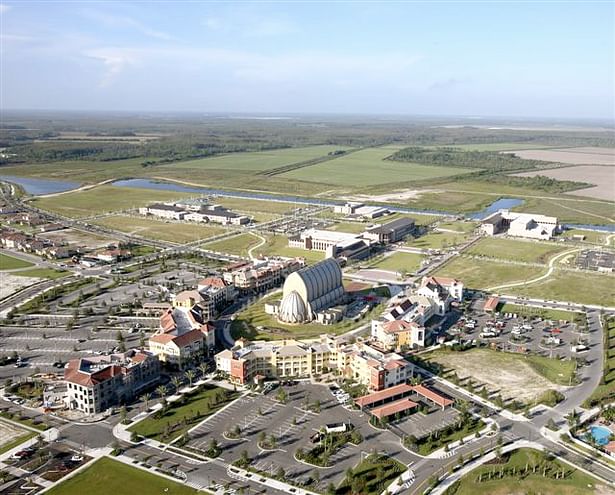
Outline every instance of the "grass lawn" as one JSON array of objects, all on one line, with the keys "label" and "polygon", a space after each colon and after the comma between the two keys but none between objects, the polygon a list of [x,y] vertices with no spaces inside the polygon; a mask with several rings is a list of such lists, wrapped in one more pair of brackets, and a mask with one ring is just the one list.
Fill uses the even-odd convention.
[{"label": "grass lawn", "polygon": [[435,451],[474,433],[481,430],[485,427],[485,423],[481,420],[473,417],[469,417],[471,418],[462,425],[460,430],[452,427],[446,427],[440,430],[438,436],[432,439],[428,435],[420,439],[417,444],[418,448],[417,450],[419,454],[425,456]]},{"label": "grass lawn", "polygon": [[321,146],[314,146],[295,148],[288,148],[256,152],[248,152],[234,153],[213,157],[176,163],[174,166],[178,168],[210,169],[229,170],[252,171],[261,171],[268,170],[321,157],[325,157],[331,152],[338,150],[345,150],[349,147],[343,146],[319,145]]},{"label": "grass lawn", "polygon": [[32,200],[36,207],[47,210],[69,217],[79,218],[102,213],[117,212],[144,206],[151,203],[171,201],[177,199],[192,196],[187,193],[150,189],[123,187],[108,185],[105,185],[88,190],[70,193],[47,198],[36,198]]},{"label": "grass lawn", "polygon": [[557,321],[561,320],[570,321],[575,321],[584,318],[583,314],[576,312],[531,306],[525,306],[508,303],[498,305],[498,311],[501,313],[515,313],[520,316],[537,317]]},{"label": "grass lawn", "polygon": [[461,244],[469,238],[468,234],[462,233],[439,232],[433,231],[423,236],[407,241],[405,245],[425,249],[441,249]]},{"label": "grass lawn", "polygon": [[597,404],[603,403],[607,403],[615,398],[615,319],[611,317],[606,319],[606,325],[604,328],[604,354],[605,370],[603,378],[598,386],[587,400],[587,405],[591,407]]},{"label": "grass lawn", "polygon": [[352,493],[360,493],[363,495],[372,495],[381,494],[392,481],[404,472],[407,468],[393,458],[371,454],[352,469],[353,474],[352,479],[345,478],[336,491],[336,495],[349,495]]},{"label": "grass lawn", "polygon": [[225,228],[220,226],[214,226],[192,223],[168,222],[145,217],[138,217],[119,215],[114,215],[97,220],[95,223],[116,230],[148,238],[179,243],[185,243],[208,238],[229,231]]},{"label": "grass lawn", "polygon": [[411,215],[399,213],[393,213],[393,214],[382,217],[374,220],[374,222],[381,223],[387,223],[394,220],[401,218],[410,218],[414,220],[417,226],[426,226],[444,218],[440,215],[420,214]]},{"label": "grass lawn", "polygon": [[442,229],[449,230],[462,233],[471,233],[477,228],[478,224],[477,222],[465,221],[443,221],[438,223],[436,227]]},{"label": "grass lawn", "polygon": [[296,203],[264,200],[258,200],[239,198],[235,198],[218,196],[212,201],[216,204],[219,204],[229,209],[249,214],[266,213],[273,214],[277,217],[284,214],[289,214],[297,207]]},{"label": "grass lawn", "polygon": [[385,148],[368,148],[325,162],[284,173],[283,177],[306,181],[316,182],[333,185],[363,187],[375,184],[395,183],[401,181],[413,181],[458,175],[477,171],[469,169],[450,167],[432,166],[390,161],[384,159],[399,149],[394,147]]},{"label": "grass lawn", "polygon": [[515,261],[541,263],[547,263],[552,256],[567,249],[567,247],[560,244],[546,242],[513,240],[501,238],[485,237],[472,246],[464,254]]},{"label": "grass lawn", "polygon": [[232,333],[235,338],[242,336],[252,340],[260,339],[265,340],[275,340],[287,338],[316,338],[323,333],[339,334],[353,329],[378,314],[383,309],[377,306],[373,309],[358,323],[351,320],[344,320],[332,325],[322,325],[317,323],[299,324],[294,325],[281,323],[273,316],[265,313],[264,306],[266,302],[282,299],[281,292],[259,300],[238,314],[231,327]]},{"label": "grass lawn", "polygon": [[107,457],[103,457],[75,476],[57,485],[46,493],[53,495],[81,495],[85,493],[89,495],[128,494],[145,494],[196,495],[198,490],[167,479],[112,459]]},{"label": "grass lawn", "polygon": [[[466,287],[473,289],[481,289],[512,282],[527,280],[537,277],[545,271],[535,267],[506,264],[490,261],[486,261],[466,258],[457,256],[451,262],[447,263],[437,271],[436,275],[457,278],[463,281]],[[515,293],[513,288],[505,290],[508,293]]]},{"label": "grass lawn", "polygon": [[[562,238],[568,238],[572,239],[573,235],[582,235],[586,238],[582,241],[577,241],[590,244],[605,245],[607,236],[609,235],[608,233],[595,231],[586,230],[578,229],[571,229],[563,232],[559,237]],[[612,240],[611,243],[612,246]]]},{"label": "grass lawn", "polygon": [[185,401],[170,402],[166,411],[160,416],[154,413],[136,424],[130,427],[128,431],[135,432],[142,436],[154,439],[163,442],[169,442],[182,435],[205,418],[238,397],[238,393],[213,386],[202,386],[202,390],[189,395],[184,394]]},{"label": "grass lawn", "polygon": [[374,263],[370,264],[370,268],[375,268],[404,273],[414,273],[421,267],[421,262],[426,258],[420,254],[400,252],[396,252],[391,255],[383,257]]},{"label": "grass lawn", "polygon": [[551,382],[561,385],[567,385],[574,384],[576,367],[574,360],[563,360],[536,355],[527,355],[525,358],[532,368],[541,375]]},{"label": "grass lawn", "polygon": [[555,270],[550,277],[542,281],[525,286],[513,287],[505,289],[506,293],[550,300],[573,302],[580,304],[593,304],[613,307],[615,299],[615,278],[608,274],[578,273],[569,271]]},{"label": "grass lawn", "polygon": [[20,435],[6,443],[0,444],[0,455],[14,448],[30,439],[38,435],[36,432],[28,431],[24,430],[24,434]]},{"label": "grass lawn", "polygon": [[219,252],[243,256],[247,256],[250,248],[262,242],[259,238],[250,234],[240,234],[240,235],[209,243],[207,243],[201,246],[202,248]]},{"label": "grass lawn", "polygon": [[34,265],[33,263],[11,256],[5,254],[0,252],[0,271],[17,269],[26,268]]},{"label": "grass lawn", "polygon": [[[456,489],[451,488],[450,493],[456,495],[500,495],[521,494],[582,495],[608,493],[608,488],[603,487],[604,491],[595,488],[600,482],[567,464],[554,460],[548,461],[547,477],[543,477],[543,469],[538,469],[532,474],[532,466],[541,464],[545,458],[540,452],[532,449],[519,449],[507,455],[505,462],[500,464],[488,464],[478,467],[465,476],[455,485]],[[566,476],[560,479],[555,479],[549,476],[549,472],[562,471],[564,468]],[[501,478],[494,476],[493,480],[487,480],[489,473],[498,473],[502,470],[510,473]],[[527,465],[530,471],[524,475],[519,475],[519,471],[524,471]],[[482,473],[484,481],[479,481]],[[511,472],[514,467],[517,474]]]},{"label": "grass lawn", "polygon": [[550,216],[557,216],[560,223],[587,224],[611,224],[615,222],[615,203],[587,200],[588,201],[579,200],[578,196],[574,200],[569,200],[563,195],[554,199],[536,198],[525,198],[525,203],[518,207],[514,208],[515,211],[532,212],[539,213]]},{"label": "grass lawn", "polygon": [[301,257],[305,258],[307,263],[310,264],[325,259],[325,253],[320,251],[314,251],[288,247],[288,240],[286,236],[282,235],[273,235],[269,236],[266,236],[267,242],[262,246],[253,252],[254,255],[264,255],[273,256],[275,255],[285,257]]},{"label": "grass lawn", "polygon": [[327,227],[327,230],[349,233],[356,234],[364,232],[369,226],[371,224],[367,222],[340,222],[331,225]]},{"label": "grass lawn", "polygon": [[33,268],[33,269],[11,273],[15,276],[26,277],[32,277],[52,279],[56,279],[64,277],[70,275],[70,272],[66,271],[49,268]]}]

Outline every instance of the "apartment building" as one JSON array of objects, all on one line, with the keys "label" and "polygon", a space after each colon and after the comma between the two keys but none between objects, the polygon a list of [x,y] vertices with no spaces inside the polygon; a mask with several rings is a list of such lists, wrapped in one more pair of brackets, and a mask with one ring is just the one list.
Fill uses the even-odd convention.
[{"label": "apartment building", "polygon": [[157,203],[144,207],[139,208],[139,213],[143,215],[147,215],[156,216],[162,218],[177,220],[183,220],[186,213],[183,209],[178,207],[174,205]]},{"label": "apartment building", "polygon": [[456,279],[445,277],[440,277],[433,276],[429,277],[424,277],[421,282],[420,288],[417,290],[417,294],[431,299],[437,306],[437,314],[442,317],[450,308],[451,304],[460,303],[463,299],[463,290],[464,286],[462,282]]},{"label": "apartment building", "polygon": [[254,292],[264,292],[268,290],[281,285],[289,274],[294,272],[305,266],[305,262],[304,258],[284,259],[272,258],[260,261],[241,263],[230,266],[223,274],[223,279],[227,284],[232,285],[241,293]]},{"label": "apartment building", "polygon": [[94,414],[99,413],[115,405],[126,403],[134,398],[143,390],[154,385],[158,381],[160,374],[160,363],[156,356],[150,352],[137,350],[131,350],[123,353],[70,360],[64,372],[64,380],[67,385],[67,404],[70,409],[76,409],[88,414]]}]

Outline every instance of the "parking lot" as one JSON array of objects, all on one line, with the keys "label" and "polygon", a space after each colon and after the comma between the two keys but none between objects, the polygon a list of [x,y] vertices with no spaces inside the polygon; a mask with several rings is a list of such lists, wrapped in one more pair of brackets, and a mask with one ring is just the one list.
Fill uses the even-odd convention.
[{"label": "parking lot", "polygon": [[550,357],[568,358],[573,357],[582,358],[588,349],[584,344],[588,341],[588,336],[579,331],[576,323],[544,319],[540,317],[526,317],[513,313],[506,313],[486,314],[480,308],[482,303],[478,301],[471,312],[467,313],[465,317],[461,317],[447,330],[445,337],[449,339],[444,345],[467,344],[479,346],[486,345],[510,352],[532,352]]},{"label": "parking lot", "polygon": [[[344,478],[346,469],[359,463],[363,453],[385,449],[405,465],[417,458],[401,447],[399,437],[389,431],[378,430],[369,425],[367,415],[344,407],[337,401],[328,387],[297,381],[295,385],[283,387],[289,396],[286,404],[279,404],[275,399],[277,389],[266,395],[245,395],[219,413],[206,420],[190,432],[189,447],[206,451],[212,439],[216,439],[222,449],[221,459],[229,463],[240,458],[242,451],[246,450],[255,468],[273,474],[282,466],[287,477],[301,483],[318,471],[319,488],[324,490],[330,482],[337,484]],[[298,448],[310,450],[314,445],[309,438],[327,424],[349,422],[362,434],[364,441],[358,445],[347,444],[330,457],[330,467],[320,468],[294,460],[294,455]],[[259,435],[264,434],[269,438],[273,435],[275,439],[275,448],[263,449],[258,444]],[[304,410],[306,399],[310,402],[320,401],[321,413]],[[239,425],[241,432],[239,439],[229,439],[223,434],[232,430]]]}]

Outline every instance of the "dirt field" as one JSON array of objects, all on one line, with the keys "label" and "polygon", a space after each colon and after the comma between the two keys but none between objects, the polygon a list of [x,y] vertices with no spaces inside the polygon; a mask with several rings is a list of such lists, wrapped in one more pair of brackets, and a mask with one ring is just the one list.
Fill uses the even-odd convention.
[{"label": "dirt field", "polygon": [[90,249],[97,249],[105,247],[111,244],[116,244],[117,240],[110,237],[104,237],[95,235],[72,229],[65,229],[61,230],[38,234],[39,237],[55,241],[64,241],[71,245],[76,245],[85,246]]},{"label": "dirt field", "polygon": [[442,354],[435,354],[430,360],[437,362],[448,368],[454,368],[457,374],[461,378],[469,377],[487,385],[490,390],[499,392],[505,400],[515,398],[522,401],[527,401],[538,397],[547,389],[564,389],[552,383],[535,371],[528,363],[524,362],[522,356],[504,353],[497,353],[484,349],[477,349],[472,351],[462,352],[453,352]]},{"label": "dirt field", "polygon": [[[21,288],[29,286],[43,279],[40,278],[32,277],[17,276],[6,272],[2,273],[2,284],[0,284],[0,299],[3,299],[11,295],[21,289]],[[0,430],[0,438],[2,433]]]},{"label": "dirt field", "polygon": [[585,182],[597,185],[589,188],[572,191],[566,194],[590,197],[599,199],[615,201],[615,189],[613,185],[615,182],[615,166],[599,165],[585,165],[583,166],[577,166],[520,173],[515,175],[523,177],[529,177],[541,175],[560,180],[568,180]]},{"label": "dirt field", "polygon": [[12,442],[27,432],[26,430],[17,427],[7,422],[0,421],[0,448]]},{"label": "dirt field", "polygon": [[615,148],[582,147],[577,148],[556,149],[542,150],[518,150],[509,152],[525,159],[545,160],[543,161],[556,162],[577,165],[583,164],[594,165],[611,165],[615,166]]}]

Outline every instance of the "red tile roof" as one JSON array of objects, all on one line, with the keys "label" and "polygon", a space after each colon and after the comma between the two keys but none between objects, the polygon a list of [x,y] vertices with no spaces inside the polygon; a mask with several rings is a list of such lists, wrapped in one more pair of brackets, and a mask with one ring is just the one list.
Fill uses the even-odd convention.
[{"label": "red tile roof", "polygon": [[411,409],[415,408],[419,405],[407,398],[405,398],[394,402],[375,408],[370,411],[371,414],[379,419],[393,415],[399,412],[402,412]]},{"label": "red tile roof", "polygon": [[443,407],[453,404],[453,400],[448,399],[428,388],[422,385],[417,385],[412,387],[413,391],[422,396],[430,400],[440,406]]},{"label": "red tile roof", "polygon": [[226,283],[224,281],[221,277],[207,277],[199,282],[198,285],[201,286],[208,286],[220,288],[224,288],[226,287]]},{"label": "red tile roof", "polygon": [[381,328],[387,333],[397,333],[410,330],[419,326],[413,322],[408,322],[404,320],[394,320],[384,323]]},{"label": "red tile roof", "polygon": [[413,391],[413,387],[407,384],[400,384],[381,391],[375,392],[371,394],[357,398],[355,401],[356,404],[362,407],[368,406],[377,402],[392,398],[396,396],[410,393]]},{"label": "red tile roof", "polygon": [[484,311],[495,311],[499,303],[499,298],[494,296],[490,296],[487,300],[484,306]]}]

